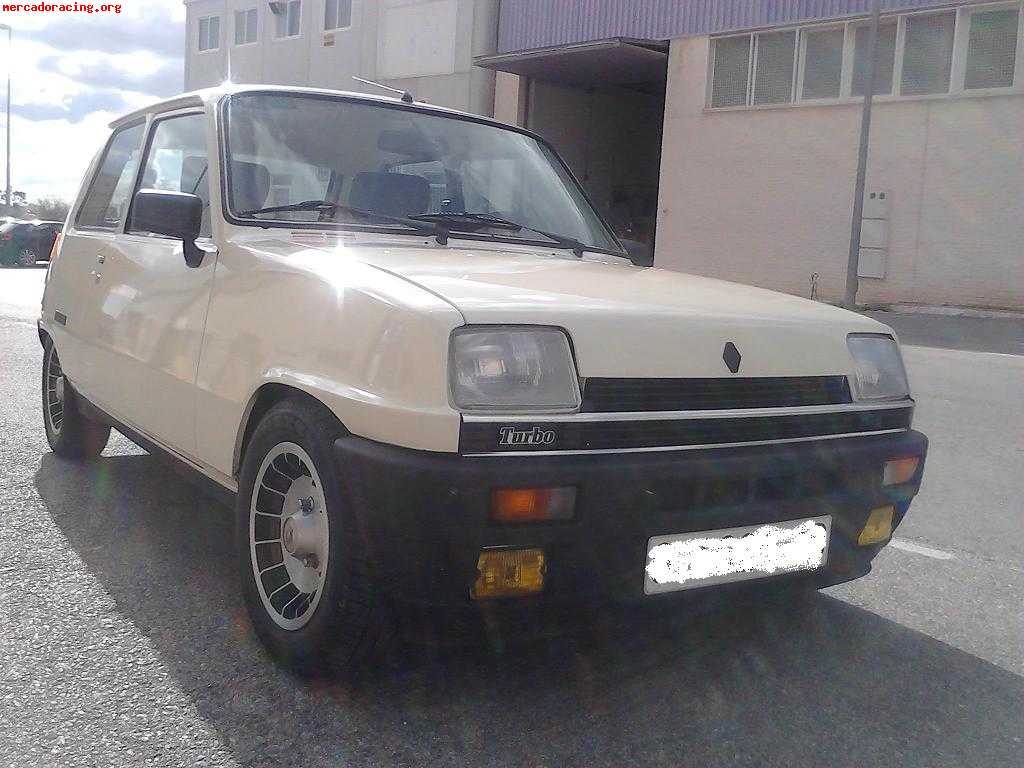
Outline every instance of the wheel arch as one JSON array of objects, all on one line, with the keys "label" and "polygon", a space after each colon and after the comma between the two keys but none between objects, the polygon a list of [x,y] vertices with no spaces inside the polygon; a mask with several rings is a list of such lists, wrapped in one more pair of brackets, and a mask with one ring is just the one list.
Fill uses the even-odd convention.
[{"label": "wheel arch", "polygon": [[232,461],[232,476],[238,478],[247,447],[258,424],[270,409],[282,401],[292,398],[303,400],[331,414],[345,432],[349,431],[334,412],[315,394],[290,383],[275,381],[268,381],[259,386],[250,398],[244,411],[236,438]]}]

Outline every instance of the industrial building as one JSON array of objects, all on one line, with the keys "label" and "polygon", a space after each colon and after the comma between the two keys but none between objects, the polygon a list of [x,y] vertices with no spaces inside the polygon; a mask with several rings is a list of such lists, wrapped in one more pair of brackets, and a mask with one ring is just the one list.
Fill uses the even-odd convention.
[{"label": "industrial building", "polygon": [[[187,86],[192,89],[224,81],[294,83],[362,91],[350,76],[359,75],[414,92],[416,98],[516,122],[544,135],[560,150],[595,202],[623,237],[653,243],[656,265],[832,300],[843,296],[866,65],[868,0],[334,0],[188,0]],[[943,2],[939,0],[884,0],[877,63],[878,79],[862,237],[859,302],[870,305],[917,304],[1024,309],[1024,15],[1020,2]]]}]

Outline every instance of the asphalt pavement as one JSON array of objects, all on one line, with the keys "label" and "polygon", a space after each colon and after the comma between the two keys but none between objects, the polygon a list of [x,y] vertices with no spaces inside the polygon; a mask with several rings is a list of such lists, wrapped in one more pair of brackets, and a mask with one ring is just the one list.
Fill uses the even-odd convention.
[{"label": "asphalt pavement", "polygon": [[293,679],[270,662],[252,635],[236,588],[230,550],[231,514],[164,464],[117,436],[95,464],[73,464],[50,454],[43,435],[38,395],[41,354],[34,327],[44,270],[0,270],[0,764],[8,766],[683,766],[1024,766],[1024,440],[1024,357],[980,331],[984,343],[959,343],[954,325],[939,338],[900,330],[918,406],[916,425],[932,439],[924,486],[906,522],[867,578],[817,594],[694,605],[668,615],[624,608],[578,616],[576,630],[518,642],[496,632],[478,645],[399,649],[380,675],[362,688]]}]

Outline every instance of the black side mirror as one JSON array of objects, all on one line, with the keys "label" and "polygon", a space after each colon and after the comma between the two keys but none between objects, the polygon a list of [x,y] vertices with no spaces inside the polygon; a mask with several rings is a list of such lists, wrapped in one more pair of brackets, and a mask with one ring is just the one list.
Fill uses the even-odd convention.
[{"label": "black side mirror", "polygon": [[182,192],[144,189],[135,194],[132,212],[131,230],[149,232],[182,240],[185,263],[192,268],[201,266],[204,253],[195,243],[201,229],[203,210],[203,201],[196,195]]}]

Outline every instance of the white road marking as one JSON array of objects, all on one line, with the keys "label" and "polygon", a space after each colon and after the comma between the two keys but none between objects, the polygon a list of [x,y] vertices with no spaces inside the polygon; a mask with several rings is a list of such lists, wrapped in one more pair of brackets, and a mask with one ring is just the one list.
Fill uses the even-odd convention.
[{"label": "white road marking", "polygon": [[914,543],[909,541],[893,538],[890,543],[894,547],[901,550],[940,560],[951,560],[957,558],[954,554]]}]

